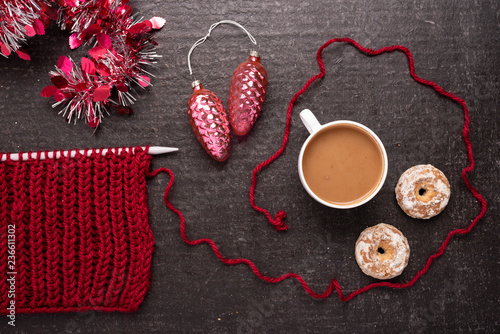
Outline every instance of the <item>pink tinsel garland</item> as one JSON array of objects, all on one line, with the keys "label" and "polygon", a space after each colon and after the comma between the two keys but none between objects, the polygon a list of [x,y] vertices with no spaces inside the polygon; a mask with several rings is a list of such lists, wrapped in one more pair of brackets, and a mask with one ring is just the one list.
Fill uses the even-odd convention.
[{"label": "pink tinsel garland", "polygon": [[29,56],[20,46],[27,38],[36,34],[43,35],[51,19],[56,20],[60,28],[70,30],[69,45],[72,50],[83,44],[90,45],[89,56],[82,58],[79,65],[68,56],[61,56],[54,71],[50,72],[52,84],[44,88],[40,95],[44,97],[55,97],[53,107],[61,107],[61,113],[68,122],[83,118],[90,127],[97,127],[110,106],[115,108],[118,113],[127,114],[132,112],[130,106],[137,98],[132,82],[141,87],[149,87],[151,74],[144,69],[145,65],[152,65],[159,56],[154,50],[156,44],[150,33],[154,29],[161,29],[165,23],[165,19],[156,16],[148,20],[136,20],[131,16],[132,8],[127,4],[128,0],[15,0],[10,1],[0,1],[0,50],[2,55],[9,56],[13,50],[23,59],[30,60]]}]

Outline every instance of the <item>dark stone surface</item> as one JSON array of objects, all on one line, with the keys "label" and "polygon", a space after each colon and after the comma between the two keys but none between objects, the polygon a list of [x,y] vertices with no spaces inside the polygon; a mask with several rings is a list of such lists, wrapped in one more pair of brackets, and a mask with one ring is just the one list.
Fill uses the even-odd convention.
[{"label": "dark stone surface", "polygon": [[[168,179],[161,175],[148,181],[151,228],[156,238],[151,287],[137,314],[104,313],[19,315],[14,329],[0,320],[0,333],[150,333],[273,333],[431,333],[495,332],[499,326],[498,176],[500,171],[499,144],[499,27],[500,6],[498,1],[342,1],[182,1],[136,0],[130,2],[144,17],[161,16],[167,19],[166,27],[156,34],[161,58],[152,87],[143,92],[131,116],[110,115],[95,134],[84,124],[68,125],[39,93],[49,82],[48,73],[63,53],[78,58],[86,50],[69,51],[66,34],[52,24],[45,36],[31,38],[25,49],[33,56],[31,62],[0,58],[0,150],[4,152],[95,147],[133,146],[148,144],[180,147],[180,152],[154,159],[153,167],[169,167],[177,178],[170,198],[187,218],[187,234],[192,238],[212,237],[224,256],[250,258],[265,275],[278,276],[291,271],[301,274],[315,291],[323,292],[334,276],[347,294],[374,281],[359,270],[354,258],[354,243],[362,229],[383,222],[397,226],[408,238],[412,252],[409,266],[395,282],[406,282],[418,272],[452,229],[466,227],[481,210],[459,175],[468,162],[461,134],[464,118],[460,107],[410,79],[405,57],[397,52],[370,59],[348,45],[332,45],[324,53],[327,75],[300,98],[294,110],[289,143],[284,155],[260,173],[255,201],[274,213],[285,209],[290,231],[278,234],[261,214],[254,212],[247,201],[252,169],[279,149],[283,134],[287,107],[292,95],[318,70],[315,58],[317,48],[332,37],[350,37],[371,49],[400,43],[413,51],[417,74],[438,84],[467,101],[470,109],[475,168],[469,178],[489,202],[489,211],[469,235],[453,238],[446,252],[411,289],[374,289],[344,304],[335,293],[326,300],[313,300],[294,279],[275,285],[260,281],[245,265],[227,266],[218,260],[208,246],[191,247],[181,242],[178,218],[166,208],[161,199]],[[186,117],[186,104],[191,92],[186,56],[191,45],[204,34],[212,23],[227,18],[243,23],[259,42],[263,63],[269,73],[269,91],[261,116],[247,139],[233,137],[230,159],[222,164],[212,160],[197,143]],[[387,180],[381,192],[369,204],[357,209],[341,211],[326,208],[313,201],[300,186],[295,163],[302,143],[308,135],[297,116],[303,108],[311,108],[322,123],[337,119],[349,119],[363,123],[379,134],[387,149],[390,165]],[[393,189],[402,171],[420,162],[433,164],[447,175],[452,186],[452,199],[443,213],[428,222],[408,218],[397,206]],[[207,43],[195,50],[192,61],[196,76],[225,102],[232,72],[246,57],[251,46],[246,36],[234,26],[220,26]]]}]

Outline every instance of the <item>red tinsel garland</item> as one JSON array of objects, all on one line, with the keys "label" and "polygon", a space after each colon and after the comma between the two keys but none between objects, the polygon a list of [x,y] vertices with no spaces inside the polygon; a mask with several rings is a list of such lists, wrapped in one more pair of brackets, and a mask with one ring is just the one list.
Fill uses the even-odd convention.
[{"label": "red tinsel garland", "polygon": [[44,88],[40,95],[44,97],[54,97],[55,102],[52,107],[62,107],[60,112],[68,122],[83,118],[92,127],[98,127],[108,107],[114,107],[118,113],[127,114],[132,112],[131,106],[137,98],[132,82],[143,88],[150,85],[151,74],[143,67],[153,64],[158,56],[153,48],[157,45],[149,31],[162,28],[166,20],[157,16],[149,20],[134,19],[128,0],[59,0],[53,1],[15,0],[11,1],[0,1],[0,40],[1,54],[8,57],[13,49],[22,59],[30,60],[29,56],[20,46],[27,38],[36,34],[42,35],[51,19],[56,20],[62,29],[67,29],[72,33],[69,39],[70,48],[74,49],[83,44],[90,45],[89,56],[82,58],[79,65],[68,56],[61,56],[54,71],[50,72],[52,84]]},{"label": "red tinsel garland", "polygon": [[26,60],[30,60],[30,56],[21,48],[21,44],[25,43],[27,38],[36,35],[44,35],[45,29],[48,25],[51,17],[57,17],[57,13],[53,8],[48,5],[48,1],[38,0],[1,0],[0,5],[0,54],[7,57],[14,51],[19,57]]}]

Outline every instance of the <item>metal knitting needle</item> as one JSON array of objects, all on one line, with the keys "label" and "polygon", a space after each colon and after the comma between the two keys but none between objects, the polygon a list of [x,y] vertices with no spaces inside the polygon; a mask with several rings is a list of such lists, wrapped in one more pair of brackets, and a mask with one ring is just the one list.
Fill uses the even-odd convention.
[{"label": "metal knitting needle", "polygon": [[[54,158],[58,159],[62,157],[62,156],[67,157],[74,158],[77,151],[84,156],[86,150],[68,150],[66,151],[50,151],[46,152],[42,151],[39,156],[39,160],[51,159]],[[178,151],[178,148],[157,146],[150,146],[147,154],[158,155]],[[123,151],[129,152],[135,149],[135,147],[124,147],[120,148],[115,148],[97,149],[96,151],[104,156],[109,150],[119,155]],[[10,153],[10,160],[14,161],[18,161],[20,160],[24,161],[29,160],[29,153],[22,153],[22,155],[18,153]],[[37,159],[38,152],[31,152],[31,159]],[[93,149],[89,149],[86,153],[87,156],[89,156],[93,153]],[[7,160],[7,156],[5,153],[0,160],[3,161]],[[141,148],[145,150],[146,146]]]}]

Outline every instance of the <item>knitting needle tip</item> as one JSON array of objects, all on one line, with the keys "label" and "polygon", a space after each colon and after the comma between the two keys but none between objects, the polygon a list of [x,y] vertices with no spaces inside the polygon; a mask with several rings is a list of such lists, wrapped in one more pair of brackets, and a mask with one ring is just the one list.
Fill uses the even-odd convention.
[{"label": "knitting needle tip", "polygon": [[150,146],[149,149],[148,153],[152,154],[153,155],[157,155],[164,154],[177,151],[180,149],[172,147],[154,146]]}]

